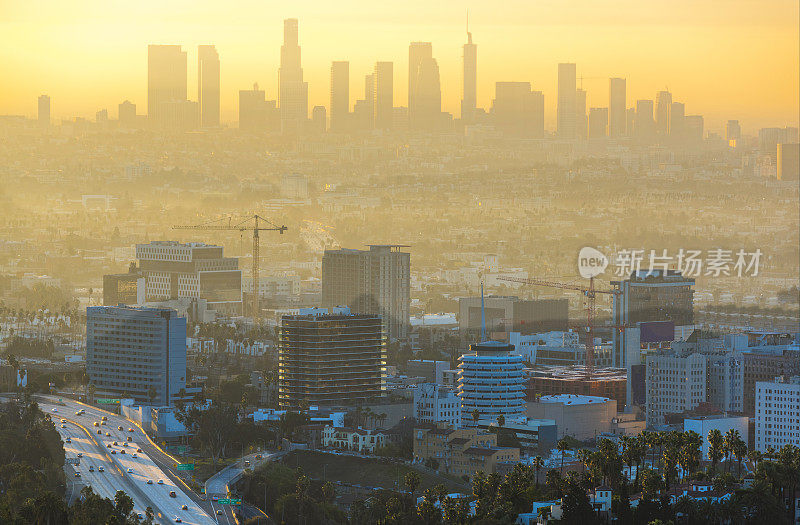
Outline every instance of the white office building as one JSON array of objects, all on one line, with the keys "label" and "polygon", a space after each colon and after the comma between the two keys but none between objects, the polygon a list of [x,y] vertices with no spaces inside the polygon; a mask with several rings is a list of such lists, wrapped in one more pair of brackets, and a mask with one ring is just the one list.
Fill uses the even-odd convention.
[{"label": "white office building", "polygon": [[460,398],[450,389],[435,383],[423,383],[416,386],[414,393],[414,418],[419,422],[448,424],[454,428],[461,428],[461,405]]},{"label": "white office building", "polygon": [[485,341],[470,346],[470,352],[464,354],[459,358],[458,395],[461,401],[462,425],[467,426],[475,426],[473,412],[477,410],[480,419],[488,419],[493,420],[502,415],[507,422],[524,421],[526,416],[524,361],[522,356],[515,352],[513,345],[496,341]]},{"label": "white office building", "polygon": [[757,382],[755,397],[755,441],[754,446],[757,451],[764,453],[771,447],[777,450],[787,444],[800,446],[800,376],[794,376],[787,380],[780,376],[772,382]]},{"label": "white office building", "polygon": [[709,460],[708,448],[709,450],[708,435],[713,430],[719,430],[723,436],[731,429],[737,430],[744,441],[748,443],[748,417],[744,416],[733,417],[719,416],[700,417],[688,418],[684,420],[684,432],[692,431],[698,434],[702,439],[702,452],[704,460]]}]

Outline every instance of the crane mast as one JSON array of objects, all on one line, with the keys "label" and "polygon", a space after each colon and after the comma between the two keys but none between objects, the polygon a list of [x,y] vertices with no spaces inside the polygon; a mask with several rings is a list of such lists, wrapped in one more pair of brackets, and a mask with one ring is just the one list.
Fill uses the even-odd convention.
[{"label": "crane mast", "polygon": [[[226,224],[218,224],[225,219],[221,219],[198,225],[183,225],[173,226],[173,229],[190,230],[240,231],[238,232],[252,231],[253,241],[252,255],[253,259],[252,264],[252,272],[253,292],[251,302],[251,314],[254,325],[256,324],[260,316],[259,303],[259,287],[260,231],[276,231],[281,235],[288,229],[285,225],[277,226],[270,221],[254,213],[253,216],[233,225],[229,216]],[[261,226],[260,221],[266,224]]]}]

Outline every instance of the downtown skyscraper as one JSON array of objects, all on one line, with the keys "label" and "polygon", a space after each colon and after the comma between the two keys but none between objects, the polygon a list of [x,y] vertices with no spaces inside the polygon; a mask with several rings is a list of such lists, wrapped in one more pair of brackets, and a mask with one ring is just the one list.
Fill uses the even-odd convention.
[{"label": "downtown skyscraper", "polygon": [[200,112],[200,124],[202,128],[220,127],[220,64],[219,57],[214,45],[198,45],[198,101]]},{"label": "downtown skyscraper", "polygon": [[389,129],[392,127],[393,111],[393,63],[384,61],[375,63],[373,78],[375,83],[374,90],[374,127],[377,129]]},{"label": "downtown skyscraper", "polygon": [[183,51],[180,45],[148,45],[148,118],[152,125],[160,126],[164,124],[167,119],[167,115],[170,109],[168,105],[176,103],[184,103],[187,98],[187,53]]},{"label": "downtown skyscraper", "polygon": [[301,51],[298,41],[298,19],[291,18],[284,20],[284,42],[281,48],[281,59],[279,71],[279,101],[281,120],[281,129],[283,133],[295,134],[300,132],[304,126],[308,117],[308,83],[303,81],[303,70],[301,66]]},{"label": "downtown skyscraper", "polygon": [[609,83],[608,133],[609,138],[618,138],[623,137],[626,133],[626,114],[627,110],[626,101],[626,80],[623,78],[610,78]]},{"label": "downtown skyscraper", "polygon": [[575,138],[576,134],[576,100],[577,96],[576,81],[576,64],[572,63],[559,63],[558,68],[557,120],[557,133],[559,137],[567,139]]},{"label": "downtown skyscraper", "polygon": [[441,91],[438,62],[432,57],[432,44],[428,42],[412,42],[409,47],[409,81],[408,102],[409,124],[411,129],[428,131],[438,129],[441,118]]},{"label": "downtown skyscraper", "polygon": [[333,132],[342,132],[348,129],[350,113],[349,108],[349,61],[333,61],[331,67],[330,94],[330,130]]},{"label": "downtown skyscraper", "polygon": [[467,31],[467,43],[463,45],[463,66],[462,87],[461,118],[462,122],[469,124],[475,121],[476,104],[477,94],[477,45],[473,43],[471,32]]},{"label": "downtown skyscraper", "polygon": [[659,91],[656,96],[655,117],[656,133],[661,137],[667,137],[670,133],[670,116],[672,101],[672,94],[668,91]]}]

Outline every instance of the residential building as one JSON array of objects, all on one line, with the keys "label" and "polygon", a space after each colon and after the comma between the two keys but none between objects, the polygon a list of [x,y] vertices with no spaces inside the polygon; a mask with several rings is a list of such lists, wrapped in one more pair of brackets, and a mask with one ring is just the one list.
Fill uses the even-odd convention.
[{"label": "residential building", "polygon": [[470,345],[470,351],[459,357],[458,395],[461,399],[462,423],[466,426],[474,426],[478,423],[475,418],[493,420],[502,415],[506,421],[524,420],[525,416],[525,383],[523,359],[521,355],[515,352],[513,345],[496,341],[486,341]]},{"label": "residential building", "polygon": [[459,298],[459,329],[464,330],[480,330],[484,318],[489,333],[496,331],[517,331],[524,335],[559,330],[566,331],[568,327],[568,299],[545,299],[523,300],[515,296],[495,296],[491,295],[483,298],[483,310],[480,296]]},{"label": "residential building", "polygon": [[497,420],[480,420],[477,425],[478,429],[498,434],[498,440],[502,440],[500,434],[511,436],[515,443],[519,442],[520,453],[530,457],[538,455],[547,456],[556,445],[558,440],[557,422],[552,419],[527,418],[520,421],[505,421],[500,426]]},{"label": "residential building", "polygon": [[171,404],[180,390],[186,388],[186,320],[171,309],[118,306],[87,307],[86,358],[86,370],[90,383],[96,387],[96,397],[125,397],[162,406]]},{"label": "residential building", "polygon": [[368,250],[343,249],[337,250],[325,250],[322,262],[322,307],[348,306],[355,313],[377,315],[381,317],[386,335],[392,340],[403,339],[408,336],[410,313],[410,253],[401,251],[404,245],[371,245]]},{"label": "residential building", "polygon": [[800,448],[800,376],[787,377],[781,375],[770,382],[756,382],[755,419],[755,436],[754,449],[764,454],[769,449],[778,450],[785,445],[790,444]]},{"label": "residential building", "polygon": [[136,244],[136,251],[139,271],[145,278],[146,300],[155,302],[182,298],[205,299],[208,303],[209,308],[225,313],[240,315],[242,311],[242,294],[241,271],[238,265],[238,258],[223,257],[223,247],[201,243],[181,243],[174,241],[153,241],[148,244]]},{"label": "residential building", "polygon": [[708,356],[692,348],[684,350],[669,350],[646,356],[646,419],[648,427],[664,424],[666,414],[680,413],[692,410],[702,403],[706,402],[707,372]]},{"label": "residential building", "polygon": [[322,446],[335,449],[359,452],[364,453],[374,453],[378,448],[385,447],[387,443],[387,435],[381,431],[357,428],[325,426],[322,437]]},{"label": "residential building", "polygon": [[778,376],[791,377],[800,374],[800,343],[789,334],[754,332],[748,335],[748,347],[741,352],[742,374],[743,410],[744,414],[752,417],[755,413],[756,383],[761,382],[769,382]]},{"label": "residential building", "polygon": [[453,390],[435,383],[423,383],[416,386],[414,390],[414,417],[416,421],[425,423],[444,424],[456,428],[461,428],[462,415],[460,398]]},{"label": "residential building", "polygon": [[510,462],[517,463],[520,457],[518,448],[504,447],[497,447],[497,434],[476,428],[453,429],[441,426],[429,425],[415,427],[413,451],[415,462],[423,462],[436,461],[438,471],[455,476],[472,476],[479,471],[488,475],[497,471],[499,464]]},{"label": "residential building", "polygon": [[386,365],[385,340],[382,330],[380,317],[372,315],[351,314],[348,308],[330,309],[301,309],[299,315],[287,315],[282,318],[280,333],[279,364],[279,405],[283,408],[294,408],[313,405],[356,405],[376,401],[384,395],[386,390]]}]

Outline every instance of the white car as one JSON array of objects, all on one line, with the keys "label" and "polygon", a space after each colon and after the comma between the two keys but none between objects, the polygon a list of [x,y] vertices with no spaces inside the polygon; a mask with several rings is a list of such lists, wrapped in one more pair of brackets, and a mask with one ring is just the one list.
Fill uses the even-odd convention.
[{"label": "white car", "polygon": [[165,482],[161,479],[159,479],[157,483],[160,485],[163,485],[164,483]]},{"label": "white car", "polygon": [[132,456],[134,458],[138,458],[138,455],[135,453],[133,453]]},{"label": "white car", "polygon": [[52,407],[51,412],[55,413],[57,412],[57,408],[53,408]]},{"label": "white car", "polygon": [[133,469],[132,468],[128,468],[127,471],[128,474],[133,473]]}]

